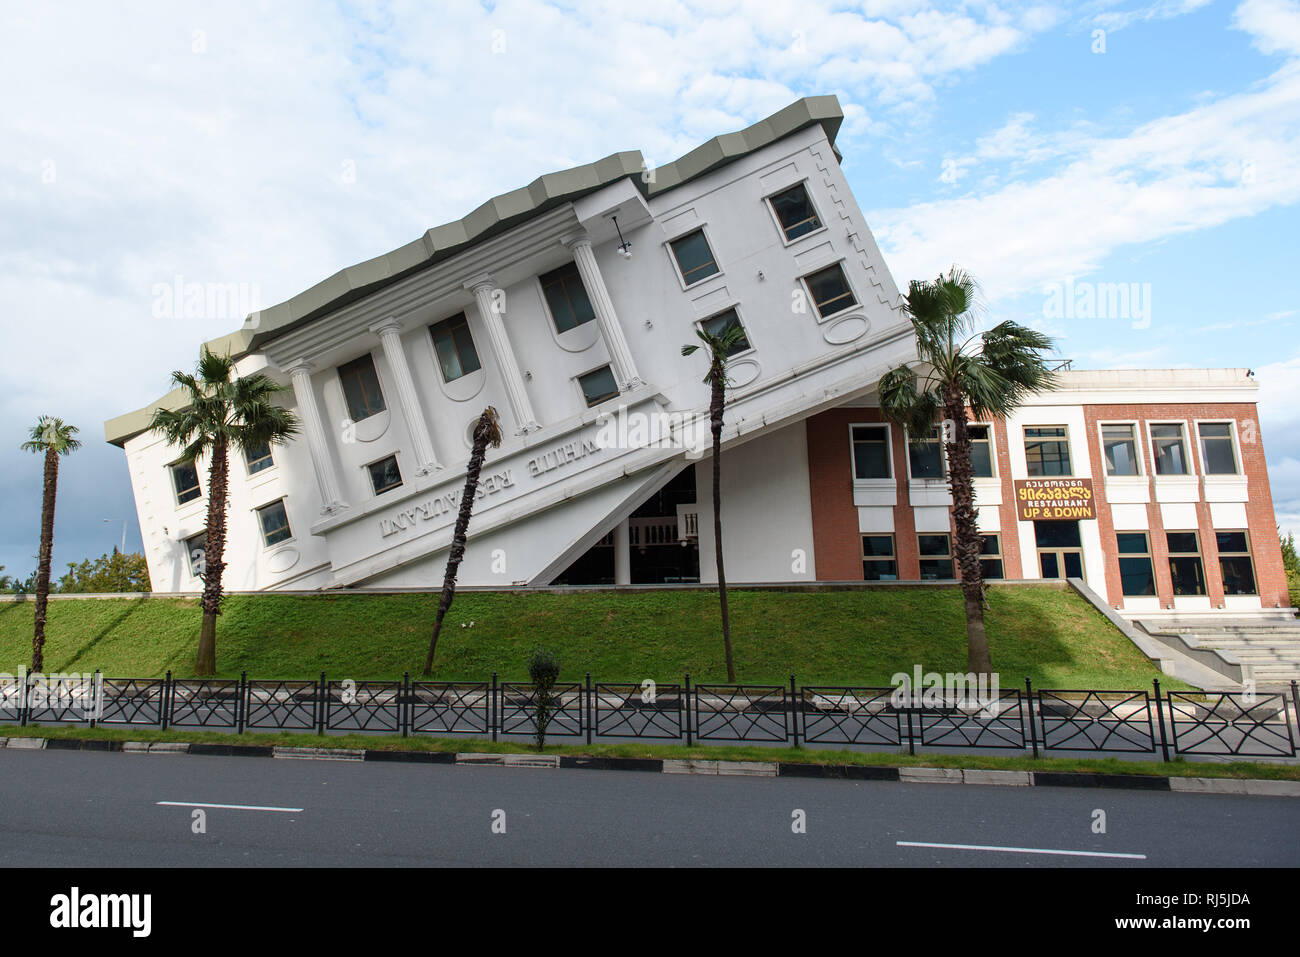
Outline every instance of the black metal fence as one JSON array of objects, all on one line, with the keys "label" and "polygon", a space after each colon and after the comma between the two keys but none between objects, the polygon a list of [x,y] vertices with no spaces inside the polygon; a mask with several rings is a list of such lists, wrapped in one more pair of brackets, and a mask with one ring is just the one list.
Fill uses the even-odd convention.
[{"label": "black metal fence", "polygon": [[[1157,679],[1150,690],[1034,689],[1032,684],[991,694],[937,689],[909,690],[893,687],[799,686],[792,675],[789,685],[692,684],[689,674],[682,684],[593,683],[589,673],[584,682],[555,685],[547,736],[555,739],[652,740],[691,744],[712,742],[879,748],[1003,749],[1039,753],[1070,752],[1200,755],[1292,758],[1298,752],[1292,717],[1300,714],[1300,690],[1293,680],[1289,693],[1163,692]],[[490,736],[492,740],[536,734],[536,694],[530,684],[499,681],[495,673],[488,682],[385,681],[317,680],[256,681],[248,678],[209,680],[111,678],[95,673],[93,680],[25,675],[0,686],[0,724],[73,724],[235,732],[264,731]]]}]

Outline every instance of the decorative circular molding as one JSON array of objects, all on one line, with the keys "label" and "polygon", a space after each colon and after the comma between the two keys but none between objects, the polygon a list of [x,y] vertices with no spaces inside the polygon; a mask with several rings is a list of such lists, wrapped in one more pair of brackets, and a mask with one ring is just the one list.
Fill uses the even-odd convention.
[{"label": "decorative circular molding", "polygon": [[727,369],[729,384],[734,388],[744,387],[756,380],[761,372],[761,367],[755,359],[745,358],[728,364]]},{"label": "decorative circular molding", "polygon": [[354,424],[354,434],[357,441],[367,443],[375,441],[384,435],[388,430],[391,420],[391,412],[386,409]]},{"label": "decorative circular molding", "polygon": [[463,435],[466,447],[472,450],[474,442],[474,433],[480,417],[476,414],[468,423]]},{"label": "decorative circular molding", "polygon": [[554,323],[548,314],[546,320],[557,345],[566,352],[575,353],[583,352],[591,348],[599,340],[600,336],[598,323],[594,319],[561,333],[556,333]]},{"label": "decorative circular molding", "polygon": [[850,315],[832,321],[823,331],[824,339],[829,343],[835,345],[846,344],[857,340],[864,336],[870,328],[870,322],[863,315]]},{"label": "decorative circular molding", "polygon": [[289,546],[271,553],[267,560],[267,570],[274,574],[282,573],[294,567],[300,559],[300,553],[296,548]]},{"label": "decorative circular molding", "polygon": [[445,381],[440,372],[435,372],[442,391],[446,396],[454,401],[463,402],[471,400],[481,392],[486,382],[486,371],[481,368],[464,375],[450,382]]}]

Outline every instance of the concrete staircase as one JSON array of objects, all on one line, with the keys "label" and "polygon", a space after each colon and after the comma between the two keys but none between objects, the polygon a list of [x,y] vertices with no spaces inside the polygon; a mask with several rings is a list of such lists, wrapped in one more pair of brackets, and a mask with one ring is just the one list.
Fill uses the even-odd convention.
[{"label": "concrete staircase", "polygon": [[1176,616],[1137,620],[1138,626],[1154,637],[1192,639],[1192,643],[1216,651],[1241,663],[1244,677],[1254,677],[1257,690],[1268,691],[1289,690],[1291,680],[1300,681],[1300,619],[1282,616],[1238,617],[1220,615],[1192,617]]}]

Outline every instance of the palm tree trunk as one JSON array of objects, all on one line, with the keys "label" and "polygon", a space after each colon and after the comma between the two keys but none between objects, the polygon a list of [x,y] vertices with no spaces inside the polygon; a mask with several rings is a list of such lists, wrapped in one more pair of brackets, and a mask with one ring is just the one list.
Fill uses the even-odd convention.
[{"label": "palm tree trunk", "polygon": [[992,666],[984,620],[984,586],[979,558],[981,547],[973,498],[973,469],[971,459],[971,444],[965,416],[965,404],[959,391],[954,388],[944,390],[943,405],[945,417],[953,422],[953,441],[947,444],[950,488],[953,502],[952,513],[955,535],[954,552],[957,562],[964,602],[968,644],[968,671],[980,675],[992,675]]},{"label": "palm tree trunk", "polygon": [[735,683],[736,679],[731,638],[724,559],[720,509],[721,501],[720,478],[721,436],[725,406],[725,377],[721,369],[716,369],[712,379],[712,390],[710,410],[713,447],[712,491],[715,552],[726,667],[728,682]]},{"label": "palm tree trunk", "polygon": [[458,571],[464,555],[467,541],[467,533],[489,437],[488,431],[480,425],[475,431],[475,441],[467,468],[466,481],[455,526],[434,627],[422,675],[428,677],[431,672],[437,644],[445,615],[453,602]]},{"label": "palm tree trunk", "polygon": [[226,504],[228,489],[228,447],[223,440],[214,444],[209,474],[208,526],[205,541],[203,578],[204,588],[202,599],[203,616],[202,627],[195,666],[196,676],[210,676],[216,674],[216,619],[221,612],[222,582],[225,565],[224,552],[226,533]]},{"label": "palm tree trunk", "polygon": [[43,657],[52,556],[52,546],[58,472],[58,452],[53,448],[47,448],[45,452],[41,533],[36,590],[34,624],[32,671],[38,673],[42,672],[44,663]]}]

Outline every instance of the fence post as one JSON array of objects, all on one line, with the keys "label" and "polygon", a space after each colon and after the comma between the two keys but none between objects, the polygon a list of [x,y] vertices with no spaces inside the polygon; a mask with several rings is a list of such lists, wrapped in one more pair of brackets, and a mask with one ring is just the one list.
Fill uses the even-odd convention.
[{"label": "fence post", "polygon": [[1293,743],[1293,749],[1300,752],[1300,690],[1298,690],[1298,685],[1297,680],[1293,679],[1290,684],[1294,717],[1296,722],[1297,737]]},{"label": "fence post", "polygon": [[910,756],[915,754],[915,739],[913,729],[913,715],[915,699],[915,693],[909,695],[909,699],[905,707],[907,718],[908,752]]},{"label": "fence post", "polygon": [[31,674],[23,668],[21,695],[19,707],[20,726],[23,727],[27,726],[29,715],[30,693],[29,693]]},{"label": "fence post", "polygon": [[411,720],[412,697],[409,671],[405,671],[398,699],[398,711],[400,732],[402,737],[408,737],[410,732]]},{"label": "fence post", "polygon": [[166,731],[169,726],[171,715],[172,689],[172,673],[170,669],[165,674],[162,693],[162,699],[160,703],[160,710],[161,730]]},{"label": "fence post", "polygon": [[685,674],[685,716],[686,746],[691,747],[693,743],[692,712],[691,699],[691,686],[689,673]]},{"label": "fence post", "polygon": [[326,720],[325,716],[328,685],[325,670],[320,673],[318,700],[317,703],[317,734],[323,737],[325,733],[325,726]]},{"label": "fence post", "polygon": [[101,674],[98,668],[94,672],[92,679],[90,703],[90,720],[89,725],[92,729],[96,727],[96,714],[97,708],[101,695]]},{"label": "fence post", "polygon": [[[1153,683],[1158,724],[1159,724],[1160,742],[1163,758],[1166,763],[1170,760],[1161,696],[1160,683],[1158,679],[1153,679]],[[1173,723],[1173,713],[1171,707],[1170,720]]]},{"label": "fence post", "polygon": [[593,738],[593,692],[591,675],[588,671],[586,674],[585,693],[586,715],[586,742],[588,745],[592,744]]},{"label": "fence post", "polygon": [[793,747],[799,748],[799,706],[801,703],[797,697],[796,680],[795,675],[791,673],[790,680],[790,712],[792,724]]},{"label": "fence post", "polygon": [[498,673],[494,671],[492,674],[489,704],[489,726],[491,733],[491,740],[495,743],[498,739],[499,714],[498,707]]},{"label": "fence post", "polygon": [[[1032,687],[1032,683],[1030,677],[1026,676],[1025,680],[1026,688],[1026,706],[1028,710],[1028,720],[1032,752],[1032,757],[1035,758],[1039,757],[1036,729],[1034,723],[1034,701]],[[1046,745],[1045,734],[1044,736],[1044,745]],[[1047,732],[1045,726],[1043,731]]]},{"label": "fence post", "polygon": [[246,670],[242,670],[238,681],[235,711],[236,727],[236,732],[240,734],[244,733],[248,709],[248,698],[251,693],[248,686]]}]

